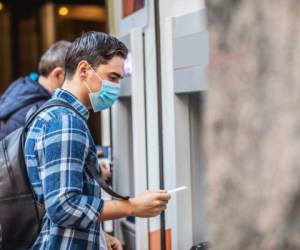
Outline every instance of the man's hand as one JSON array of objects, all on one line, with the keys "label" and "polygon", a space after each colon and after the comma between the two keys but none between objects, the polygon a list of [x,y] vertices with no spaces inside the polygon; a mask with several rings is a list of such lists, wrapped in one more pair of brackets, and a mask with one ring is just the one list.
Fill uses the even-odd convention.
[{"label": "man's hand", "polygon": [[101,175],[104,181],[109,182],[110,182],[112,177],[112,173],[113,163],[108,163],[107,159],[103,158],[104,159],[100,158],[99,157],[98,162],[99,166]]},{"label": "man's hand", "polygon": [[168,200],[172,197],[164,190],[160,190],[156,191],[147,191],[138,196],[139,197],[132,198],[128,201],[131,203],[132,211],[131,210],[132,215],[140,217],[151,217],[159,215],[162,211],[166,209],[166,204],[167,206]]},{"label": "man's hand", "polygon": [[101,174],[101,175],[104,180],[105,181],[107,182],[111,180],[112,176],[112,174],[111,170],[103,165],[100,164]]},{"label": "man's hand", "polygon": [[101,221],[110,220],[129,216],[146,217],[151,217],[159,215],[165,209],[169,199],[171,198],[170,194],[163,190],[159,190],[157,191],[147,191],[136,197],[132,198],[128,200],[108,200],[104,202],[104,206],[101,214],[98,219]]},{"label": "man's hand", "polygon": [[110,250],[123,250],[123,248],[121,242],[116,238],[110,235],[105,233],[105,236],[107,244],[107,249]]}]

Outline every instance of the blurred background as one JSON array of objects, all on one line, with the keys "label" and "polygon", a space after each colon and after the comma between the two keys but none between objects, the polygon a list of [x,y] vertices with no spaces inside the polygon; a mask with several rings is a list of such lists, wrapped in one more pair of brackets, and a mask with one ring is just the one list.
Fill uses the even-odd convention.
[{"label": "blurred background", "polygon": [[[104,32],[108,32],[107,13],[104,0],[60,1],[31,0],[27,1],[12,0],[14,1],[0,1],[0,60],[1,64],[0,71],[0,93],[1,95],[11,82],[21,76],[25,76],[32,72],[36,72],[39,60],[43,52],[54,42],[58,40],[63,40],[72,41],[86,31],[92,30]],[[99,126],[94,125],[101,122],[99,115],[91,114],[89,125],[96,141],[99,145],[101,138]]]},{"label": "blurred background", "polygon": [[205,103],[205,113],[204,124],[206,159],[206,207],[210,217],[209,227],[216,249],[260,249],[293,250],[300,249],[300,223],[299,219],[300,169],[299,159],[300,145],[299,135],[300,121],[298,115],[298,108],[300,104],[299,59],[300,33],[297,25],[300,19],[300,1],[260,1],[210,0],[206,2],[208,28],[210,36],[210,44],[209,89]]},{"label": "blurred background", "polygon": [[1,16],[0,17],[1,40],[0,57],[1,58],[0,91],[2,92],[12,80],[22,75],[25,75],[32,71],[36,71],[37,63],[41,55],[54,41],[63,39],[71,41],[86,31],[92,30],[108,32],[106,9],[104,0],[64,1],[48,1],[40,0],[18,1],[19,0],[7,1],[3,0],[0,5]]}]

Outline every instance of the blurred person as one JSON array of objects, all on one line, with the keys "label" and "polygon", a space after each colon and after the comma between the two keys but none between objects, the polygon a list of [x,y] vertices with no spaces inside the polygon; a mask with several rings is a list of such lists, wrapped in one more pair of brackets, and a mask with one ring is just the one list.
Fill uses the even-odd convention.
[{"label": "blurred person", "polygon": [[61,89],[55,91],[51,100],[60,100],[71,107],[55,106],[41,112],[33,121],[29,128],[25,143],[25,155],[27,171],[29,179],[32,184],[37,200],[45,204],[46,213],[41,222],[41,230],[31,249],[59,249],[70,250],[99,249],[103,250],[110,249],[118,250],[122,249],[120,242],[112,236],[105,235],[101,227],[101,221],[110,220],[129,216],[148,217],[159,215],[166,207],[170,196],[165,190],[147,191],[136,197],[125,200],[105,200],[101,199],[100,186],[89,174],[86,166],[88,165],[98,169],[96,147],[87,125],[87,121],[89,117],[89,109],[98,112],[111,107],[118,98],[120,93],[120,82],[124,74],[124,62],[128,53],[126,46],[117,39],[104,33],[96,32],[88,32],[75,40],[67,52],[65,63],[65,81]]},{"label": "blurred person", "polygon": [[72,43],[65,41],[59,41],[50,46],[49,48],[42,56],[39,62],[38,69],[39,74],[33,73],[26,77],[22,77],[13,82],[0,98],[0,140],[13,131],[24,125],[27,112],[28,112],[34,104],[39,107],[50,98],[53,91],[62,86],[64,79],[64,61],[67,50]]},{"label": "blurred person", "polygon": [[100,146],[96,146],[97,152],[96,150],[97,155],[100,172],[103,179],[105,181],[109,184],[111,184],[113,167],[113,163],[112,158],[110,154],[111,149],[107,146],[102,147]]},{"label": "blurred person", "polygon": [[112,173],[113,167],[113,163],[112,163],[107,166],[107,164],[104,164],[104,163],[100,161],[99,164],[101,175],[102,177],[107,183],[111,183]]}]

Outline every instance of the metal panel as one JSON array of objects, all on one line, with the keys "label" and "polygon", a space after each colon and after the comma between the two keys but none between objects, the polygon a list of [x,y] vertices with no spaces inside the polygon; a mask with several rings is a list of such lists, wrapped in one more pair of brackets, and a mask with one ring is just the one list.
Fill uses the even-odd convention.
[{"label": "metal panel", "polygon": [[[118,192],[125,195],[134,195],[134,189],[132,179],[133,169],[132,128],[131,103],[131,98],[122,98],[117,101],[112,107],[112,135],[113,157],[114,161],[113,182],[113,188]],[[120,220],[114,220],[115,228],[115,236],[122,240],[122,233],[120,224]]]},{"label": "metal panel", "polygon": [[191,34],[200,32],[206,29],[206,25],[205,23],[206,17],[206,13],[205,9],[201,10],[177,17],[174,21],[174,36],[175,38],[185,36]]},{"label": "metal panel", "polygon": [[[134,176],[134,183],[135,195],[139,194],[147,189],[147,176],[146,141],[146,133],[145,110],[144,80],[144,55],[143,38],[142,29],[136,28],[131,31],[130,35],[130,39],[133,50],[132,51],[132,115],[133,137],[133,154]],[[141,250],[148,250],[148,222],[146,219],[136,218],[136,249]]]},{"label": "metal panel", "polygon": [[[146,122],[147,154],[148,178],[148,186],[149,190],[156,190],[160,188],[159,182],[160,178],[159,167],[159,152],[158,111],[157,82],[156,59],[156,44],[155,39],[156,37],[154,7],[154,1],[149,1],[149,25],[145,28],[144,32],[145,56],[145,62],[147,62],[145,69],[145,78],[146,112]],[[149,218],[149,233],[156,231],[160,229],[160,215],[155,217]],[[149,249],[153,249],[153,245],[151,245],[151,235],[149,240],[150,244]]]},{"label": "metal panel", "polygon": [[[131,30],[130,35],[120,38],[129,48],[135,48],[131,51],[132,55],[132,73],[131,77],[126,77],[121,84],[121,98],[113,107],[112,111],[113,117],[113,141],[116,170],[114,173],[114,188],[122,193],[130,187],[135,196],[139,194],[147,189],[146,133],[145,110],[144,79],[144,59],[143,36],[141,28]],[[136,249],[143,250],[148,250],[148,220],[140,218],[136,218],[135,223],[135,241]],[[117,235],[119,238],[120,227],[120,220],[115,223]]]},{"label": "metal panel", "polygon": [[[203,172],[199,167],[198,149],[199,141],[191,137],[200,135],[195,132],[200,126],[198,117],[194,117],[190,107],[195,105],[189,101],[192,92],[200,92],[206,90],[205,67],[208,63],[208,34],[205,30],[205,22],[203,21],[206,11],[202,9],[182,16],[166,18],[165,23],[165,35],[164,39],[165,59],[164,65],[165,69],[164,74],[165,83],[163,86],[164,98],[163,102],[164,106],[164,140],[167,143],[164,146],[165,170],[168,174],[165,178],[166,188],[172,188],[184,185],[189,188],[185,191],[172,196],[167,213],[167,225],[171,227],[172,231],[172,248],[177,250],[186,249],[190,249],[194,242],[203,239],[205,233],[202,225],[198,225],[200,217],[201,224],[203,219],[202,210],[202,200],[198,202],[201,185],[201,183],[195,179]],[[173,94],[190,93],[187,95],[175,95]],[[184,217],[181,215],[184,210]],[[192,201],[197,198],[197,202]]]},{"label": "metal panel", "polygon": [[206,84],[204,68],[200,66],[196,66],[198,67],[195,67],[180,69],[174,71],[174,84],[175,92],[176,94],[193,92],[202,91],[207,89],[207,84]]},{"label": "metal panel", "polygon": [[128,77],[124,78],[121,82],[120,97],[130,97],[131,95],[131,79],[132,81],[131,77]]},{"label": "metal panel", "polygon": [[129,50],[131,50],[130,35],[127,35],[117,38],[124,43],[128,49]]},{"label": "metal panel", "polygon": [[135,238],[136,232],[134,223],[130,222],[126,220],[122,220],[121,225],[124,237],[125,245],[125,249],[128,250],[134,250],[136,249],[135,242]]},{"label": "metal panel", "polygon": [[208,33],[205,29],[205,9],[204,9],[177,17],[172,19],[173,35],[173,48],[174,90],[175,94],[197,92],[202,91],[207,89],[204,69],[209,60],[209,54]]},{"label": "metal panel", "polygon": [[[125,77],[121,82],[121,86],[120,97],[130,97],[131,95],[131,83],[132,79],[129,75],[128,77]],[[130,35],[125,35],[127,36],[120,37],[119,40],[123,42],[125,44],[129,51],[131,51]]]},{"label": "metal panel", "polygon": [[203,241],[207,240],[206,236],[206,224],[205,217],[204,198],[203,200],[204,194],[204,148],[201,131],[199,127],[201,126],[203,117],[203,100],[205,96],[205,92],[201,92],[193,95],[189,95],[189,106],[190,128],[190,132],[191,174],[192,198],[193,234],[193,244],[198,244]]},{"label": "metal panel", "polygon": [[[175,127],[174,127],[176,123],[174,115],[175,111],[174,98],[174,91],[173,46],[173,18],[168,16],[165,20],[165,38],[163,41],[163,49],[164,53],[162,57],[162,67],[163,71],[162,78],[163,82],[162,87],[163,99],[162,97],[163,107],[163,132],[164,172],[169,174],[164,175],[165,187],[167,189],[178,187],[176,179],[177,174],[175,140],[176,136]],[[177,250],[181,249],[178,246],[179,241],[186,240],[182,237],[180,229],[181,229],[180,221],[177,216],[180,211],[177,205],[177,199],[176,195],[168,202],[168,208],[166,211],[166,226],[172,230],[172,249]]]},{"label": "metal panel", "polygon": [[174,69],[190,67],[195,66],[206,65],[208,62],[208,32],[201,32],[195,33],[174,39],[174,46],[173,50],[174,56]]}]

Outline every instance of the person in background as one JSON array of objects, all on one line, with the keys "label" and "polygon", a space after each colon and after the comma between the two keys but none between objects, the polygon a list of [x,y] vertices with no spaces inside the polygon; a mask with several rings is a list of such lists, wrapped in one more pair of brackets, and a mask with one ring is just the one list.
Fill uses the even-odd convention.
[{"label": "person in background", "polygon": [[111,150],[109,146],[96,146],[96,151],[100,170],[101,176],[105,182],[106,181],[109,184],[111,184],[112,174],[113,168],[113,164],[110,153]]},{"label": "person in background", "polygon": [[50,46],[49,48],[42,56],[39,62],[38,69],[39,74],[33,73],[26,77],[21,77],[12,83],[0,98],[0,140],[12,132],[25,124],[26,115],[33,105],[39,107],[50,98],[53,91],[62,86],[64,79],[65,66],[64,63],[66,53],[71,44],[70,42],[64,41],[59,41]]}]

